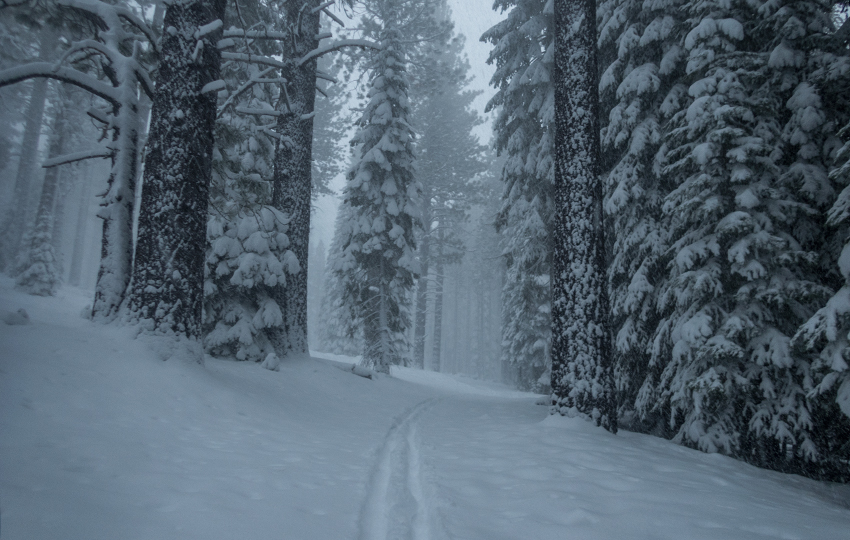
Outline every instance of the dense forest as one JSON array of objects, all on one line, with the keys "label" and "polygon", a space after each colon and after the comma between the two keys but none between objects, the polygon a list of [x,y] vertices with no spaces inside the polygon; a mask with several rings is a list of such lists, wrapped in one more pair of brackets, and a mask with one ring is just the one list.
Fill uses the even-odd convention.
[{"label": "dense forest", "polygon": [[[850,476],[850,3],[829,0],[495,0],[501,21],[478,37],[458,34],[448,0],[0,0],[0,191],[0,268],[26,293],[50,297],[64,284],[92,290],[92,323],[133,326],[201,359],[206,355],[259,363],[272,370],[310,350],[359,357],[365,373],[390,373],[392,365],[470,375],[549,395],[552,414],[587,417],[600,427],[653,434],[701,451],[722,453],[764,468],[846,483]],[[484,111],[476,109],[466,39],[480,39],[491,47],[492,91]],[[328,195],[340,198],[331,240],[310,236],[317,200]],[[475,135],[492,114],[492,142]]]}]

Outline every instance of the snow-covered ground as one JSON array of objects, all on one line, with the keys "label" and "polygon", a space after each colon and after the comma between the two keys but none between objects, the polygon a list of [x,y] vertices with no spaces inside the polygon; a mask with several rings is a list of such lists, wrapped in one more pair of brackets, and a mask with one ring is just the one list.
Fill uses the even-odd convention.
[{"label": "snow-covered ground", "polygon": [[31,325],[0,325],[0,535],[2,539],[120,540],[215,539],[358,540],[411,539],[551,540],[580,539],[845,539],[850,537],[850,488],[757,469],[724,457],[695,452],[652,437],[622,432],[617,437],[580,420],[549,417],[535,396],[470,379],[399,369],[390,377],[369,380],[344,371],[346,358],[292,360],[275,373],[250,364],[208,358],[204,367],[177,360],[162,361],[144,340],[134,340],[127,329],[97,326],[79,316],[89,297],[80,291],[64,288],[57,298],[32,298],[11,290],[9,280],[0,280],[0,315],[26,308]]}]

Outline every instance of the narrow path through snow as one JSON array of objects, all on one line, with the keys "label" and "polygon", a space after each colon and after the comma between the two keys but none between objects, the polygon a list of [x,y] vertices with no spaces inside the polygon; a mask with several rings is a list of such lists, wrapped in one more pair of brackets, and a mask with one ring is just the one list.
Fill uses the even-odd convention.
[{"label": "narrow path through snow", "polygon": [[431,496],[423,482],[421,457],[417,429],[420,416],[438,402],[437,398],[422,401],[395,418],[378,453],[377,461],[367,488],[367,494],[361,514],[360,540],[431,540],[432,520],[436,517],[432,511]]}]

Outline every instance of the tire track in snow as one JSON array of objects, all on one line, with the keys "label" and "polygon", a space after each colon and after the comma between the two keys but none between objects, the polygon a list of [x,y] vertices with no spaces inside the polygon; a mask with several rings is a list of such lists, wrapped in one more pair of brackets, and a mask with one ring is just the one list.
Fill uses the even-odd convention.
[{"label": "tire track in snow", "polygon": [[432,509],[432,496],[426,489],[422,476],[422,465],[417,432],[417,422],[422,413],[433,406],[437,400],[429,399],[414,406],[395,418],[378,453],[377,460],[368,487],[368,493],[361,512],[359,540],[431,540],[432,521],[436,516]]}]

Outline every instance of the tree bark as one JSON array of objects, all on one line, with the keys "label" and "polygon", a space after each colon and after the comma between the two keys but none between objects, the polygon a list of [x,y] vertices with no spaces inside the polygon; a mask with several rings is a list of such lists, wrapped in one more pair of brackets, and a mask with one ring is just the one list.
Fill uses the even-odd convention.
[{"label": "tree bark", "polygon": [[198,338],[201,334],[205,244],[209,186],[211,175],[214,124],[216,111],[216,92],[203,92],[204,86],[220,78],[220,54],[216,46],[222,30],[208,31],[211,23],[224,17],[225,0],[184,0],[169,3],[166,9],[157,84],[153,102],[138,227],[138,235],[129,304],[129,316],[149,331]]},{"label": "tree bark", "polygon": [[289,2],[284,5],[286,19],[291,26],[293,38],[287,47],[284,61],[288,66],[283,75],[288,81],[278,109],[285,114],[278,117],[276,129],[285,138],[277,143],[274,172],[273,206],[291,217],[287,234],[290,241],[290,250],[295,254],[300,266],[299,272],[289,276],[285,285],[276,290],[276,299],[283,312],[284,324],[270,336],[276,353],[282,358],[294,354],[302,354],[308,352],[307,309],[308,265],[311,200],[311,169],[313,126],[312,112],[314,112],[317,62],[314,58],[298,66],[299,59],[319,46],[316,37],[320,31],[320,11],[314,12],[302,2]]},{"label": "tree bark", "polygon": [[616,405],[611,362],[611,340],[608,319],[609,311],[605,276],[604,231],[602,219],[602,185],[599,175],[600,152],[596,47],[596,0],[564,0],[555,2],[555,71],[553,80],[555,88],[555,197],[556,205],[554,223],[552,329],[552,395],[553,413],[588,416],[613,433],[617,430]]},{"label": "tree bark", "polygon": [[443,312],[443,289],[445,280],[441,249],[442,242],[437,242],[437,253],[435,269],[435,284],[434,335],[432,361],[432,368],[436,373],[441,371],[442,324]]},{"label": "tree bark", "polygon": [[428,291],[429,282],[430,236],[431,221],[430,212],[430,196],[424,192],[423,199],[422,223],[424,229],[419,247],[419,256],[421,273],[418,280],[415,317],[414,348],[414,367],[424,370],[425,362],[426,336]]}]

